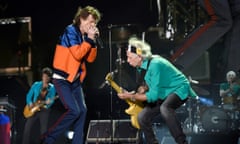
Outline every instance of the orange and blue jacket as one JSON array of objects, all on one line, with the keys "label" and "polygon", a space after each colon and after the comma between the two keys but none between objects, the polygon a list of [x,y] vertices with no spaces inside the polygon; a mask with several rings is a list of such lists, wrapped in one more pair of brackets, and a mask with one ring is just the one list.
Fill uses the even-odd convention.
[{"label": "orange and blue jacket", "polygon": [[54,72],[64,78],[70,82],[74,81],[77,74],[80,74],[80,81],[83,82],[83,81],[86,76],[87,70],[86,72],[86,67],[85,63],[86,61],[91,63],[92,61],[93,63],[96,58],[97,54],[97,50],[95,42],[91,39],[81,33],[78,27],[72,24],[66,27],[63,34],[60,36],[58,44],[56,46],[53,63],[53,66]]}]

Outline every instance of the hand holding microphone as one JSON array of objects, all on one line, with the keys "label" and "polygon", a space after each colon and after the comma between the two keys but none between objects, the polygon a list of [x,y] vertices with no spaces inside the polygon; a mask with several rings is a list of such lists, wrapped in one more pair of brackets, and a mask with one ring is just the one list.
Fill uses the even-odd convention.
[{"label": "hand holding microphone", "polygon": [[102,40],[99,36],[99,34],[96,34],[95,37],[96,43],[98,47],[103,48],[104,48],[104,45]]},{"label": "hand holding microphone", "polygon": [[96,35],[99,35],[99,31],[97,27],[95,26],[92,26],[88,27],[86,32],[88,37],[89,38],[93,40],[94,40]]},{"label": "hand holding microphone", "polygon": [[98,28],[96,27],[89,27],[88,32],[89,33],[87,33],[89,38],[94,39],[95,39],[97,46],[101,48],[104,48],[104,45],[102,39],[100,38],[100,34]]}]

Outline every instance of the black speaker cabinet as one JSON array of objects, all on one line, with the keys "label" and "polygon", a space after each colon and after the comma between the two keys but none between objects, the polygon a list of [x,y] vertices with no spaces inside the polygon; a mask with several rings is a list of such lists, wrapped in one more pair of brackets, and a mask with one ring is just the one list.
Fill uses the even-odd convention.
[{"label": "black speaker cabinet", "polygon": [[186,76],[190,76],[194,79],[199,80],[209,80],[210,76],[210,67],[209,56],[208,52],[204,52],[193,64],[184,71],[184,73]]},{"label": "black speaker cabinet", "polygon": [[130,120],[126,119],[122,119],[124,120],[91,120],[89,124],[87,135],[87,137],[86,139],[88,143],[95,142],[136,142],[136,141],[138,138],[138,131],[136,128],[132,127]]}]

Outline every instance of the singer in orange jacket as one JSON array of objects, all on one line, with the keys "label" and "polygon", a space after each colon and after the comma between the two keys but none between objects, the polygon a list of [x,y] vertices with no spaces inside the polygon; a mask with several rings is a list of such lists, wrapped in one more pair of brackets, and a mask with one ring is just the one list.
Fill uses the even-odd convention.
[{"label": "singer in orange jacket", "polygon": [[58,43],[56,46],[53,64],[54,73],[53,76],[53,83],[55,87],[61,101],[66,110],[66,111],[52,127],[46,133],[43,137],[42,143],[47,144],[53,144],[56,140],[58,136],[68,130],[71,126],[74,133],[72,144],[83,144],[84,136],[83,132],[87,109],[86,106],[84,96],[82,89],[82,84],[86,75],[86,62],[93,62],[96,58],[97,53],[96,40],[96,35],[100,35],[98,29],[96,26],[99,21],[101,17],[99,12],[96,8],[89,6],[83,7],[85,8],[80,8],[75,15],[74,20],[72,24],[67,26],[64,31],[60,38]]}]

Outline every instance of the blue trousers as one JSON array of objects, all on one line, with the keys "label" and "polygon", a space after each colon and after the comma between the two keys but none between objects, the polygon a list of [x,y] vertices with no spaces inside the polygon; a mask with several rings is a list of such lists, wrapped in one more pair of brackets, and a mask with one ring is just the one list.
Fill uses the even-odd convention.
[{"label": "blue trousers", "polygon": [[65,80],[57,79],[53,79],[53,83],[55,87],[61,101],[66,110],[67,110],[58,120],[48,131],[45,138],[45,143],[49,144],[53,144],[59,135],[63,133],[71,127],[72,128],[73,126],[74,135],[72,140],[72,144],[83,144],[84,136],[84,132],[83,134],[87,110],[85,102],[84,95],[82,89],[81,84],[79,80],[75,80],[75,81],[71,83]]}]

